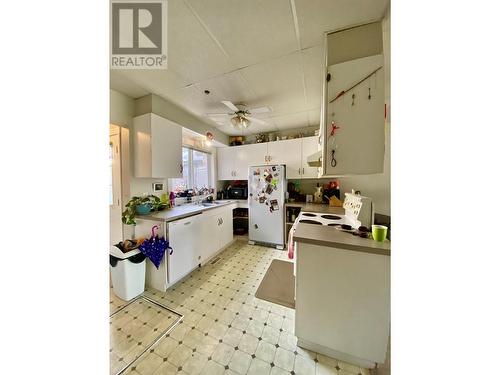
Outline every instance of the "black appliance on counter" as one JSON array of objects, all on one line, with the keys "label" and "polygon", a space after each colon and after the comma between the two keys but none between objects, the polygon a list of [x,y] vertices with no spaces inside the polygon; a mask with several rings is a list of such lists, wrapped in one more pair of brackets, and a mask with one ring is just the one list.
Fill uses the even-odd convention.
[{"label": "black appliance on counter", "polygon": [[248,191],[247,186],[231,186],[231,187],[227,189],[227,198],[230,199],[247,199],[248,197]]}]

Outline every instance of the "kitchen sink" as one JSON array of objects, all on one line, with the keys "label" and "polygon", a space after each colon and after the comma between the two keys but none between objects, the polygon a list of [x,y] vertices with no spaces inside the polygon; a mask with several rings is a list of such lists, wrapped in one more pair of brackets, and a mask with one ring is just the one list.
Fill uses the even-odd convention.
[{"label": "kitchen sink", "polygon": [[220,205],[225,203],[229,203],[226,201],[214,201],[212,202],[203,202],[202,205],[206,207],[210,207]]}]

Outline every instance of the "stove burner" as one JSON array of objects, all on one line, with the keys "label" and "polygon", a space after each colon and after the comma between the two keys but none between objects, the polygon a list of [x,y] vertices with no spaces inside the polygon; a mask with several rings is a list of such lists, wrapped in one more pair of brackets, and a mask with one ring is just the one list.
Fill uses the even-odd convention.
[{"label": "stove burner", "polygon": [[327,224],[328,226],[341,227],[341,224],[334,223],[331,223]]},{"label": "stove burner", "polygon": [[299,223],[305,223],[310,224],[323,225],[319,222],[314,220],[304,219],[303,220],[299,220]]},{"label": "stove burner", "polygon": [[318,215],[311,213],[303,213],[302,216],[312,217],[316,217]]},{"label": "stove burner", "polygon": [[321,215],[322,218],[332,220],[340,220],[343,219],[339,216],[334,215],[330,215],[326,214],[328,215]]}]

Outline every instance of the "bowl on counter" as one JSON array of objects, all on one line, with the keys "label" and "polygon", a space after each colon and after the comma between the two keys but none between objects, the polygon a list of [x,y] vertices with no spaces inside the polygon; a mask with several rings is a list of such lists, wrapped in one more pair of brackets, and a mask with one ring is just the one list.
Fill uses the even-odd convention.
[{"label": "bowl on counter", "polygon": [[147,214],[151,211],[151,206],[148,204],[141,204],[136,206],[136,211],[137,213],[142,215]]}]

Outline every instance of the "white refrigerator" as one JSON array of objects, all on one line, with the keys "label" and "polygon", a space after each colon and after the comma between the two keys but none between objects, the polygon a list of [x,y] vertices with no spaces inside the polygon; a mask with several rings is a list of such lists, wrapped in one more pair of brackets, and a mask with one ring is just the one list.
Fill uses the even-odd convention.
[{"label": "white refrigerator", "polygon": [[283,249],[284,245],[284,217],[285,211],[284,207],[286,186],[285,169],[284,165],[249,166],[248,191],[249,233],[249,244],[261,243],[274,246],[279,249]]}]

